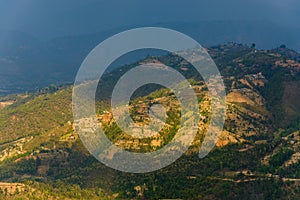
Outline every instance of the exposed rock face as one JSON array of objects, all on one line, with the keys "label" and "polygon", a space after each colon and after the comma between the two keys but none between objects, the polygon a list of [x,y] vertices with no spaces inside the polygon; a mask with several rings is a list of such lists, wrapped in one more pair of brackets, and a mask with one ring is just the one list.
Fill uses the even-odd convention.
[{"label": "exposed rock face", "polygon": [[241,136],[235,135],[227,131],[223,131],[219,138],[218,142],[216,143],[216,147],[221,147],[219,148],[226,146],[230,144],[233,144],[245,142],[245,140],[240,137]]},{"label": "exposed rock face", "polygon": [[240,103],[246,103],[252,105],[256,104],[250,99],[246,96],[245,96],[237,91],[236,92],[232,92],[227,95],[227,101],[231,102]]},{"label": "exposed rock face", "polygon": [[11,105],[15,102],[13,101],[7,101],[5,102],[0,102],[0,108],[3,108]]}]

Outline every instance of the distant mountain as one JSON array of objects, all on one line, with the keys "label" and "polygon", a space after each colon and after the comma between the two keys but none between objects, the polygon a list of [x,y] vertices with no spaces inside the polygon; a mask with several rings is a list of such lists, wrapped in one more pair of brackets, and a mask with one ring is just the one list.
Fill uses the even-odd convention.
[{"label": "distant mountain", "polygon": [[[82,35],[58,37],[46,42],[37,39],[25,33],[10,31],[11,32],[0,31],[0,93],[11,93],[36,90],[37,88],[41,88],[50,84],[61,84],[73,81],[82,61],[93,48],[108,37],[128,29],[143,26],[131,26],[102,32]],[[201,21],[199,22],[182,22],[153,24],[149,26],[154,26],[170,28],[180,31],[194,38],[201,44],[205,46],[210,46],[228,42],[235,42],[250,45],[255,42],[257,48],[269,49],[278,47],[283,44],[296,50],[300,50],[299,30],[283,28],[271,23],[263,21]],[[115,63],[115,67],[138,60],[151,53],[146,52],[134,54]]]},{"label": "distant mountain", "polygon": [[156,24],[159,26],[170,28],[183,32],[196,39],[201,44],[205,46],[210,46],[224,43],[229,42],[233,42],[245,44],[250,44],[255,43],[258,48],[267,49],[271,49],[279,46],[285,44],[289,47],[296,50],[300,50],[300,41],[297,36],[300,32],[300,30],[289,28],[282,27],[270,22],[266,21],[243,21],[236,20],[232,21],[212,21],[192,22],[188,22],[166,23]]}]

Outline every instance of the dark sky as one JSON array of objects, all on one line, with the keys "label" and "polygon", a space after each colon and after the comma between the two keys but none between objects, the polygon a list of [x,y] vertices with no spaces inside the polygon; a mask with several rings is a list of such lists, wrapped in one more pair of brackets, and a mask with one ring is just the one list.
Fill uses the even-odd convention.
[{"label": "dark sky", "polygon": [[70,35],[100,31],[131,25],[145,25],[163,22],[190,21],[215,20],[263,20],[270,21],[283,26],[300,28],[300,24],[298,20],[300,17],[300,1],[296,0],[194,0],[93,0],[0,0],[0,30],[17,30],[29,33],[43,39],[49,39],[53,37],[65,35]]}]

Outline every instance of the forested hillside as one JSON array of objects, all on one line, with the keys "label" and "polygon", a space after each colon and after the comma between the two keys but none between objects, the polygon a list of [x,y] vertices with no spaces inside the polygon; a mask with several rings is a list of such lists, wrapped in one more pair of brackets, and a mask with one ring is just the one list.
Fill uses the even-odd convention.
[{"label": "forested hillside", "polygon": [[[148,58],[140,62],[163,63],[176,69],[189,79],[198,98],[201,116],[197,137],[190,149],[172,165],[153,173],[143,174],[129,174],[116,171],[103,165],[87,152],[74,128],[72,116],[72,86],[50,86],[34,93],[17,94],[1,97],[0,104],[0,198],[5,199],[152,199],[174,198],[178,199],[300,199],[300,137],[299,133],[300,123],[300,106],[298,102],[300,95],[300,71],[299,54],[283,46],[273,50],[261,50],[233,43],[208,48],[208,51],[215,61],[221,72],[226,86],[227,98],[227,111],[224,129],[214,150],[204,159],[199,159],[198,151],[206,131],[211,111],[210,100],[205,83],[189,64],[180,58],[173,55]],[[137,91],[130,104],[130,111],[134,122],[143,124],[149,121],[148,109],[151,105],[159,103],[165,107],[168,113],[167,128],[161,130],[158,136],[146,139],[137,139],[130,137],[119,129],[113,119],[108,104],[109,97],[115,83],[127,71],[140,63],[136,63],[107,73],[99,85],[96,104],[99,122],[110,139],[117,145],[130,151],[139,152],[147,152],[157,150],[172,140],[177,129],[179,121],[179,102],[171,91],[160,87],[148,86]]]}]

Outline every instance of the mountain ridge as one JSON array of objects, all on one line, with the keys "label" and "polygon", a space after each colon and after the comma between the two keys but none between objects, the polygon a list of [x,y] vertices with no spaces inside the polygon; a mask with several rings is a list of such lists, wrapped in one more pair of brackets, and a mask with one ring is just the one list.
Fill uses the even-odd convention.
[{"label": "mountain ridge", "polygon": [[[144,27],[141,25],[133,25],[116,29],[112,29],[107,31],[78,35],[57,37],[47,41],[42,41],[31,36],[25,33],[14,32],[3,34],[0,47],[0,69],[2,73],[0,78],[1,82],[0,90],[7,91],[1,93],[19,93],[28,90],[43,88],[51,84],[62,84],[72,82],[83,60],[92,49],[101,42],[108,37],[123,31],[133,28]],[[156,26],[170,28],[180,31],[194,38],[201,44],[205,46],[211,46],[230,41],[238,43],[249,44],[256,43],[256,48],[275,48],[283,44],[295,49],[300,42],[294,41],[298,38],[296,36],[299,31],[280,27],[269,22],[253,21],[201,21],[199,22],[172,22],[147,25],[150,26]],[[136,61],[142,55],[135,55],[116,64],[119,66]],[[144,57],[149,54],[144,52]],[[40,70],[42,68],[48,70]]]}]

